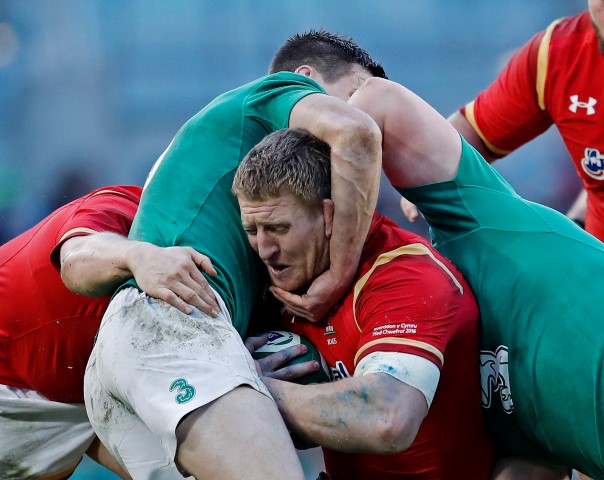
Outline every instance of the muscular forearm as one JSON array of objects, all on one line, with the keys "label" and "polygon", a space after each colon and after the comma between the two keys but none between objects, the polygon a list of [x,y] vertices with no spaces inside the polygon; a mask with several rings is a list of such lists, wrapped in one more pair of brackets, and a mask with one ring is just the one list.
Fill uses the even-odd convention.
[{"label": "muscular forearm", "polygon": [[356,271],[357,263],[376,206],[380,179],[382,151],[381,132],[378,126],[368,115],[340,100],[326,95],[310,95],[296,104],[290,118],[290,127],[304,128],[330,145],[331,153],[332,196],[335,206],[333,234],[330,243],[330,269],[335,277],[343,276],[350,280]]},{"label": "muscular forearm", "polygon": [[67,287],[76,293],[91,296],[100,296],[112,293],[118,286],[134,276],[140,289],[149,295],[167,302],[185,313],[191,313],[191,307],[195,307],[208,314],[216,317],[219,307],[213,292],[202,272],[214,277],[217,273],[209,258],[189,247],[176,246],[163,248],[146,242],[133,240],[108,232],[104,232],[87,236],[68,239],[61,247],[60,254],[62,279]]},{"label": "muscular forearm", "polygon": [[289,427],[304,440],[338,451],[389,454],[397,453],[405,450],[412,442],[426,413],[426,404],[423,396],[420,392],[385,374],[373,374],[358,378],[351,378],[327,384],[304,386],[268,378],[264,380],[277,403],[280,411]]},{"label": "muscular forearm", "polygon": [[119,285],[133,276],[129,266],[129,261],[135,254],[135,248],[144,248],[140,242],[134,242],[120,235],[108,232],[102,232],[90,235],[70,238],[61,246],[60,257],[61,276],[66,286],[71,290],[77,293],[94,297],[106,295],[112,293]]},{"label": "muscular forearm", "polygon": [[347,129],[347,134],[341,134],[331,145],[332,175],[332,199],[335,205],[333,233],[330,243],[330,268],[336,276],[340,274],[344,278],[352,278],[356,270],[358,260],[375,210],[379,188],[381,165],[381,134],[366,125],[357,125],[355,129]]}]

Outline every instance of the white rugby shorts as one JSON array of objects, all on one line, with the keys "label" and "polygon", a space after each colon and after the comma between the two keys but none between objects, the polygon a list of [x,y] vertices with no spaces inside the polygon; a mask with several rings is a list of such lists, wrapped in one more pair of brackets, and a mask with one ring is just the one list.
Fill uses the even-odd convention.
[{"label": "white rugby shorts", "polygon": [[69,476],[77,466],[95,437],[92,427],[88,420],[84,404],[71,404],[52,401],[32,390],[0,385],[0,478],[61,478]]},{"label": "white rugby shorts", "polygon": [[95,345],[87,366],[85,378],[85,399],[90,420],[100,439],[134,478],[175,479],[176,429],[180,421],[189,413],[242,385],[247,385],[272,398],[256,372],[255,363],[232,324],[229,314],[221,298],[214,292],[221,309],[217,317],[213,318],[194,308],[194,313],[187,315],[163,301],[150,297],[134,288],[126,288],[116,294],[103,318]]}]

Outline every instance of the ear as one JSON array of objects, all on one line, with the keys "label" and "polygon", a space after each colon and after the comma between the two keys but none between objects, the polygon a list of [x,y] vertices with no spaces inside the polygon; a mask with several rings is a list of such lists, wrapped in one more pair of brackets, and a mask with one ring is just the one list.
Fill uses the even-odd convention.
[{"label": "ear", "polygon": [[294,73],[308,77],[313,78],[314,70],[313,68],[307,65],[300,65],[294,72]]},{"label": "ear", "polygon": [[330,199],[323,199],[322,202],[322,208],[324,220],[325,228],[325,235],[328,240],[331,238],[333,229],[334,206],[334,202]]}]

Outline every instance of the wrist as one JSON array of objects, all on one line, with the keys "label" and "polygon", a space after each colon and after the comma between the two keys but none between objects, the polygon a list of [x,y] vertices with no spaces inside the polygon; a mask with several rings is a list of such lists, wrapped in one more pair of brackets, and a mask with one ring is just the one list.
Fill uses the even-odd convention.
[{"label": "wrist", "polygon": [[153,253],[149,247],[153,246],[145,242],[127,239],[124,245],[123,254],[123,258],[119,265],[121,271],[126,275],[135,278],[137,266],[144,265],[146,264],[145,259],[153,256]]}]

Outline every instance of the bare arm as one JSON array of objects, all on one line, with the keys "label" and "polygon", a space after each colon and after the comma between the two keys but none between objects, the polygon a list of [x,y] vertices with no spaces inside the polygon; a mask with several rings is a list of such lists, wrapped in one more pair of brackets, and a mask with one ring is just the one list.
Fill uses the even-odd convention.
[{"label": "bare arm", "polygon": [[166,301],[185,313],[190,313],[192,305],[213,316],[218,309],[213,293],[199,268],[211,275],[217,274],[208,258],[189,247],[175,247],[161,248],[149,243],[132,240],[117,234],[105,232],[70,238],[60,246],[60,270],[63,281],[68,288],[76,293],[94,297],[110,294],[120,285],[130,278],[135,278],[140,288],[150,295]]},{"label": "bare arm", "polygon": [[345,293],[355,274],[362,249],[377,202],[381,168],[381,134],[376,124],[370,117],[339,99],[321,94],[311,94],[298,102],[291,112],[289,126],[303,128],[329,144],[331,148],[332,180],[332,197],[335,207],[333,235],[330,242],[330,268],[315,280],[305,295],[299,297],[272,286],[272,291],[279,300],[283,302],[292,314],[316,321],[320,320],[336,301]]},{"label": "bare arm", "polygon": [[[427,412],[426,399],[420,391],[385,373],[374,373],[318,385],[298,385],[289,381],[315,371],[320,367],[316,361],[287,365],[289,361],[307,352],[305,345],[295,345],[256,361],[258,372],[274,398],[283,417],[290,429],[304,444],[321,445],[338,451],[389,454],[404,451],[412,443]],[[267,341],[268,336],[247,337],[245,343],[250,353]]]},{"label": "bare arm", "polygon": [[[496,155],[488,149],[467,119],[458,111],[456,111],[447,119],[455,129],[490,163],[501,157]],[[415,205],[402,197],[400,201],[400,207],[407,219],[411,222],[416,221],[419,216],[419,213]]]},{"label": "bare arm", "polygon": [[276,401],[280,411],[289,427],[304,440],[338,451],[384,454],[392,454],[404,451],[411,445],[427,412],[426,399],[420,391],[384,373],[375,373],[319,385],[300,385],[264,377],[264,381]]},{"label": "bare arm", "polygon": [[447,120],[422,99],[400,84],[379,78],[371,78],[352,96],[349,103],[366,112],[376,121],[383,134],[383,168],[390,182],[396,187],[412,187],[422,184],[449,180],[456,175],[461,153],[461,142],[458,133]]}]

